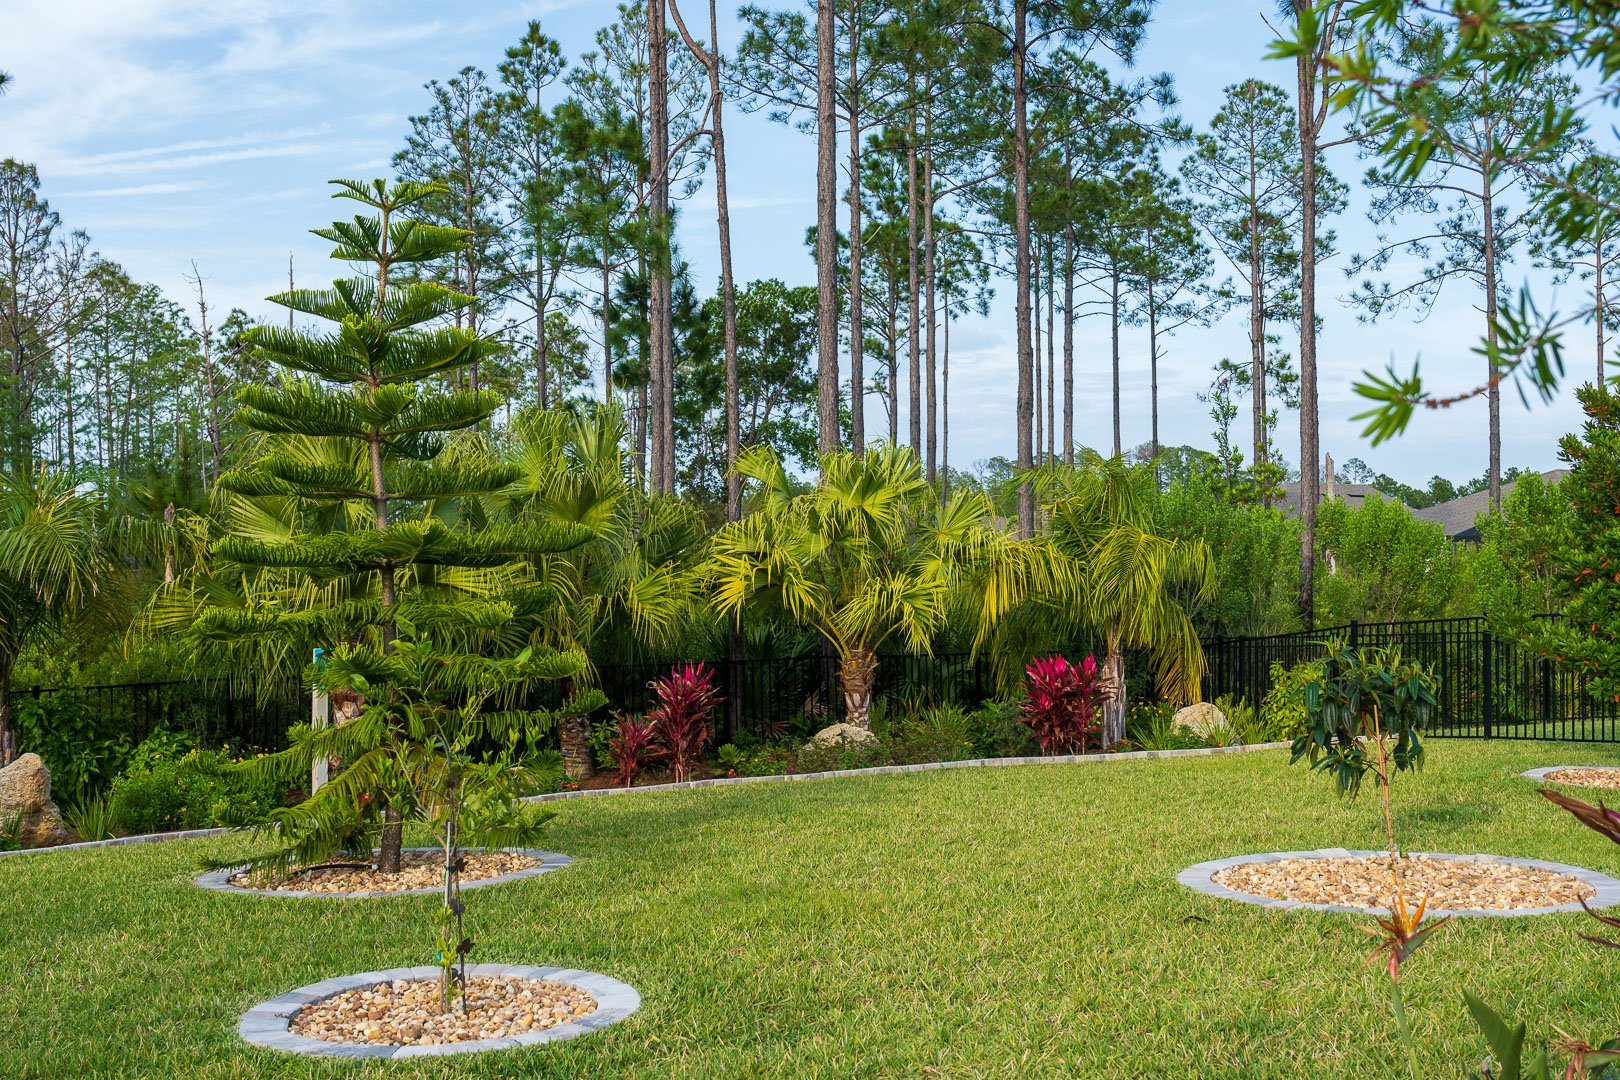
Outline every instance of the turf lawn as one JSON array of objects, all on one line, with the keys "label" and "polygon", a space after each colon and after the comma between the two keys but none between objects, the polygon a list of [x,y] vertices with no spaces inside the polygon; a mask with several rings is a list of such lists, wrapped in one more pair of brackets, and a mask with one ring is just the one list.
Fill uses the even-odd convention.
[{"label": "turf lawn", "polygon": [[[427,962],[433,899],[317,900],[223,895],[192,886],[197,858],[241,850],[242,837],[0,859],[0,1075],[24,1077],[302,1077],[340,1075],[498,1077],[985,1076],[1397,1077],[1384,977],[1365,963],[1364,916],[1277,912],[1193,894],[1174,881],[1186,864],[1240,852],[1382,844],[1376,801],[1336,802],[1329,781],[1270,752],[1095,765],[970,769],[596,798],[563,803],[548,846],[578,860],[563,871],[467,894],[475,960],[564,965],[607,973],[640,989],[643,1010],[609,1030],[552,1047],[367,1066],[315,1061],[245,1046],[234,1034],[240,1012],[269,996],[334,975]],[[1413,958],[1403,979],[1429,1077],[1473,1076],[1483,1052],[1459,993],[1469,987],[1549,1041],[1556,1026],[1596,1041],[1620,1033],[1620,957],[1580,943],[1581,915],[1458,921]],[[1538,797],[1519,770],[1554,763],[1620,764],[1620,747],[1431,741],[1428,770],[1397,790],[1400,842],[1408,849],[1550,858],[1620,875],[1620,851]]]}]

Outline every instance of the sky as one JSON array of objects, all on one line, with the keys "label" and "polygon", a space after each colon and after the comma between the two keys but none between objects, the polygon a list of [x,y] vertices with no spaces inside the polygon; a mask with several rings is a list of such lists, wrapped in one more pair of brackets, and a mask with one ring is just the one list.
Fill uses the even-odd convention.
[{"label": "sky", "polygon": [[[181,303],[191,303],[194,262],[216,311],[235,305],[261,317],[281,317],[263,298],[285,286],[290,255],[302,285],[331,276],[325,245],[306,231],[337,217],[325,181],[385,175],[413,115],[428,108],[423,84],[472,64],[491,72],[531,18],[576,58],[616,12],[608,0],[478,0],[457,5],[394,0],[0,0],[0,67],[15,78],[0,106],[0,154],[36,164],[46,196],[68,226],[88,231],[99,251]],[[1420,362],[1432,386],[1454,390],[1477,384],[1484,362],[1472,352],[1483,330],[1477,299],[1459,281],[1422,322],[1403,312],[1367,327],[1338,299],[1350,291],[1339,256],[1319,271],[1322,446],[1338,463],[1354,457],[1418,487],[1437,473],[1459,482],[1485,473],[1484,401],[1419,416],[1406,436],[1374,448],[1351,418],[1365,406],[1350,386],[1364,369]],[[739,281],[775,276],[793,285],[814,283],[814,262],[801,240],[814,219],[814,137],[731,108],[727,120],[735,268]],[[1161,0],[1136,70],[1173,74],[1184,119],[1201,128],[1219,106],[1222,87],[1251,76],[1290,85],[1292,67],[1262,58],[1272,34],[1263,22],[1272,0]],[[989,319],[967,319],[951,328],[950,457],[954,466],[1014,451],[1015,336],[1008,283],[1001,280]],[[1246,318],[1238,311],[1211,328],[1183,328],[1161,362],[1161,441],[1212,447],[1208,405],[1198,400],[1220,358],[1247,358]],[[1580,424],[1573,393],[1567,387],[1553,404],[1524,407],[1510,388],[1503,395],[1504,466],[1557,468],[1557,438]],[[1076,440],[1100,448],[1111,441],[1108,327],[1095,317],[1077,326]],[[684,206],[678,239],[703,292],[718,278],[712,189],[706,186]],[[1124,440],[1128,447],[1149,438],[1145,330],[1127,329],[1122,343]],[[1333,223],[1342,253],[1370,249],[1377,237],[1365,217],[1366,201],[1353,184],[1351,206]],[[1573,284],[1558,289],[1522,260],[1508,271],[1508,287],[1531,281],[1544,308],[1579,303]],[[1592,367],[1589,334],[1577,326],[1568,345],[1571,371],[1579,377]],[[1327,162],[1342,179],[1354,180],[1367,166],[1342,147]],[[1284,414],[1278,445],[1297,464],[1297,414]],[[722,0],[721,46],[733,48],[738,34]],[[868,404],[869,429],[887,423],[875,397]],[[1398,277],[1418,264],[1396,262],[1388,273]],[[684,0],[690,22],[702,0]]]}]

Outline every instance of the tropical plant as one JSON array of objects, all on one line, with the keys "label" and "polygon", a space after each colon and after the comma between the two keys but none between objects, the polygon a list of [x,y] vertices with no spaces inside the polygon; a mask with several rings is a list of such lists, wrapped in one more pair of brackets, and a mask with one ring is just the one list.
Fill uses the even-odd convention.
[{"label": "tropical plant", "polygon": [[1274,661],[1270,670],[1271,686],[1262,700],[1258,720],[1264,731],[1266,741],[1293,741],[1305,733],[1309,726],[1309,712],[1305,704],[1304,696],[1306,687],[1320,679],[1324,672],[1323,662],[1311,659],[1287,668],[1279,661]]},{"label": "tropical plant", "polygon": [[109,794],[104,792],[84,799],[64,809],[64,818],[72,831],[83,841],[97,841],[112,838],[116,833]]},{"label": "tropical plant", "polygon": [[[691,506],[672,496],[645,494],[625,454],[630,441],[622,409],[614,405],[582,405],[521,414],[510,424],[501,448],[502,458],[517,471],[514,483],[481,501],[480,511],[519,529],[591,530],[589,541],[565,551],[538,554],[529,561],[534,576],[548,588],[549,603],[532,605],[521,614],[529,643],[582,652],[589,665],[579,678],[588,685],[594,680],[594,665],[609,657],[625,662],[672,649],[697,606],[692,563],[706,532],[701,518]],[[568,775],[579,780],[591,775],[589,716],[575,716],[561,732]]]},{"label": "tropical plant", "polygon": [[1399,856],[1395,838],[1391,799],[1393,772],[1421,769],[1425,752],[1420,736],[1437,703],[1438,682],[1431,670],[1402,657],[1397,646],[1355,647],[1342,640],[1330,642],[1320,676],[1307,683],[1302,693],[1310,728],[1294,741],[1290,764],[1306,759],[1313,771],[1332,773],[1340,796],[1355,796],[1369,771],[1377,778],[1392,869],[1399,892]]},{"label": "tropical plant", "polygon": [[1124,647],[1143,650],[1152,662],[1158,694],[1171,700],[1197,701],[1206,664],[1189,608],[1210,601],[1216,590],[1210,549],[1199,539],[1171,539],[1158,528],[1155,516],[1157,485],[1152,468],[1086,452],[1075,468],[1056,467],[1039,471],[1035,477],[1052,544],[1070,563],[1063,575],[1077,582],[1071,603],[1052,593],[1043,598],[1039,618],[1098,635],[1107,644],[1101,680],[1106,700],[1102,733],[1104,747],[1123,737],[1126,706]]},{"label": "tropical plant", "polygon": [[1060,655],[1035,659],[1027,666],[1028,686],[1021,719],[1030,726],[1044,754],[1084,754],[1088,737],[1097,733],[1100,726],[1097,706],[1100,696],[1095,657],[1089,656],[1079,665],[1073,665]]},{"label": "tropical plant", "polygon": [[738,469],[749,484],[752,512],[742,520],[725,524],[713,536],[706,569],[716,612],[736,620],[751,603],[764,606],[816,631],[837,655],[847,723],[869,729],[878,650],[892,640],[917,653],[930,653],[937,635],[954,623],[967,626],[974,651],[984,644],[992,628],[1016,606],[1037,597],[1058,607],[1075,586],[1068,565],[1045,539],[1020,540],[994,523],[992,505],[984,495],[958,492],[942,504],[926,482],[913,450],[885,445],[860,454],[823,454],[820,485],[801,491],[772,450],[756,447],[742,454]]},{"label": "tropical plant", "polygon": [[81,489],[74,477],[43,467],[0,474],[0,767],[10,763],[18,753],[9,685],[19,653],[45,630],[66,621],[95,618],[108,601],[108,594],[122,588],[124,576],[112,557],[111,538],[103,520],[100,503],[93,493]]},{"label": "tropical plant", "polygon": [[[227,648],[270,641],[327,648],[328,664],[306,676],[331,691],[351,690],[365,701],[361,720],[306,734],[275,759],[276,770],[304,775],[315,758],[338,756],[347,764],[329,797],[296,814],[277,816],[277,860],[320,858],[340,845],[353,824],[358,784],[368,784],[385,809],[380,870],[399,872],[402,820],[429,814],[416,795],[426,763],[461,753],[458,745],[417,715],[427,684],[394,680],[435,675],[441,712],[499,692],[508,707],[526,687],[493,679],[492,670],[535,681],[576,676],[585,664],[578,652],[537,648],[504,663],[521,642],[519,613],[545,608],[551,593],[534,585],[523,561],[577,547],[593,535],[583,524],[493,523],[469,508],[519,477],[519,469],[497,460],[475,431],[501,404],[500,393],[463,386],[463,374],[501,349],[454,317],[474,306],[476,298],[410,275],[465,251],[469,234],[412,217],[424,202],[446,193],[441,184],[342,181],[335,195],[371,211],[315,232],[334,245],[333,257],[360,265],[366,273],[320,290],[291,290],[272,299],[286,307],[337,324],[329,333],[259,325],[246,336],[259,355],[284,369],[278,384],[243,387],[237,421],[264,437],[256,458],[218,478],[220,487],[246,500],[230,534],[212,544],[212,559],[242,567],[246,590],[214,590],[191,628],[195,641]],[[555,714],[513,712],[497,725],[504,731],[555,720]],[[258,577],[270,579],[269,593],[257,592]],[[457,765],[459,778],[483,775]],[[408,643],[408,661],[392,654]]]},{"label": "tropical plant", "polygon": [[658,750],[655,727],[645,718],[630,716],[620,716],[617,720],[606,743],[608,753],[618,773],[618,781],[623,788],[632,786],[637,776],[645,766],[655,759]]},{"label": "tropical plant", "polygon": [[651,684],[655,704],[648,717],[660,755],[669,765],[676,783],[688,780],[699,754],[710,738],[709,714],[720,698],[712,683],[712,673],[705,664],[689,664],[681,666]]}]

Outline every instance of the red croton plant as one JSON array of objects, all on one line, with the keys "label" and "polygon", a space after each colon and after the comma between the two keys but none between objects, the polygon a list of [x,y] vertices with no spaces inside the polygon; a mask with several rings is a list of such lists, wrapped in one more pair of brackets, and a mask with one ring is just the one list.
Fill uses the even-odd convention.
[{"label": "red croton plant", "polygon": [[668,762],[673,777],[678,783],[688,779],[702,749],[710,738],[709,715],[720,699],[712,680],[712,671],[704,664],[689,663],[674,669],[668,677],[653,681],[652,690],[656,703],[649,716],[661,758]]},{"label": "red croton plant", "polygon": [[1035,659],[1026,668],[1028,687],[1020,721],[1030,725],[1044,755],[1085,753],[1087,740],[1098,732],[1100,724],[1099,704],[1102,696],[1097,677],[1098,667],[1095,657],[1089,656],[1077,667],[1060,655]]}]

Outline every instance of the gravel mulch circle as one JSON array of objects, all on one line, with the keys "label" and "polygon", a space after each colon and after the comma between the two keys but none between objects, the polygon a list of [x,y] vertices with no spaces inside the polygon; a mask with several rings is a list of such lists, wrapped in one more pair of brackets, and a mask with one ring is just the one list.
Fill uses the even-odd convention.
[{"label": "gravel mulch circle", "polygon": [[[362,866],[336,859],[331,864],[297,870],[279,878],[240,869],[207,872],[196,879],[198,885],[211,890],[288,897],[379,897],[440,892],[442,885],[442,852],[437,849],[409,849],[402,853],[402,870],[397,874],[382,874],[375,869],[375,863]],[[572,861],[567,855],[528,849],[506,849],[491,853],[465,852],[466,868],[460,881],[463,889],[476,888],[534,876],[568,865]]]},{"label": "gravel mulch circle", "polygon": [[[339,863],[296,871],[278,879],[265,873],[241,872],[228,877],[229,884],[241,888],[276,891],[340,893],[355,892],[399,892],[433,888],[442,884],[444,872],[443,855],[436,851],[425,850],[401,853],[401,871],[396,874],[384,874],[377,870],[375,863],[365,868]],[[465,884],[538,866],[543,860],[522,853],[502,851],[491,854],[471,853],[466,855],[462,880]]]},{"label": "gravel mulch circle", "polygon": [[[1427,897],[1430,906],[1449,909],[1508,909],[1539,908],[1590,900],[1597,894],[1594,887],[1566,874],[1508,864],[1438,860],[1419,855],[1400,859],[1400,874],[1409,903],[1415,904]],[[1237,891],[1307,903],[1390,909],[1395,903],[1395,882],[1386,857],[1287,859],[1275,862],[1246,864],[1225,869],[1214,876],[1215,882]]]},{"label": "gravel mulch circle", "polygon": [[534,1045],[574,1038],[613,1025],[639,1010],[641,999],[636,989],[603,974],[567,968],[478,963],[467,968],[468,1012],[436,1013],[438,969],[430,966],[395,969],[334,978],[282,994],[245,1012],[237,1029],[244,1041],[269,1049],[323,1057],[381,1059],[461,1054]]},{"label": "gravel mulch circle", "polygon": [[438,1013],[438,982],[396,980],[369,988],[349,990],[301,1009],[291,1020],[290,1030],[297,1035],[322,1041],[353,1044],[436,1045],[500,1038],[544,1029],[577,1020],[596,1011],[597,1003],[588,992],[565,983],[494,976],[469,979],[464,993],[450,1013]]},{"label": "gravel mulch circle", "polygon": [[1620,789],[1620,767],[1592,767],[1570,766],[1531,770],[1524,775],[1536,780],[1574,786],[1611,789]]},{"label": "gravel mulch circle", "polygon": [[[1427,900],[1430,911],[1440,914],[1513,916],[1579,910],[1583,902],[1595,909],[1620,904],[1620,881],[1592,870],[1535,860],[1497,857],[1415,853],[1401,857],[1401,873],[1408,905]],[[1186,869],[1177,878],[1187,886],[1212,895],[1271,907],[1384,913],[1393,906],[1396,895],[1386,852],[1327,850],[1271,853],[1211,861]]]}]

